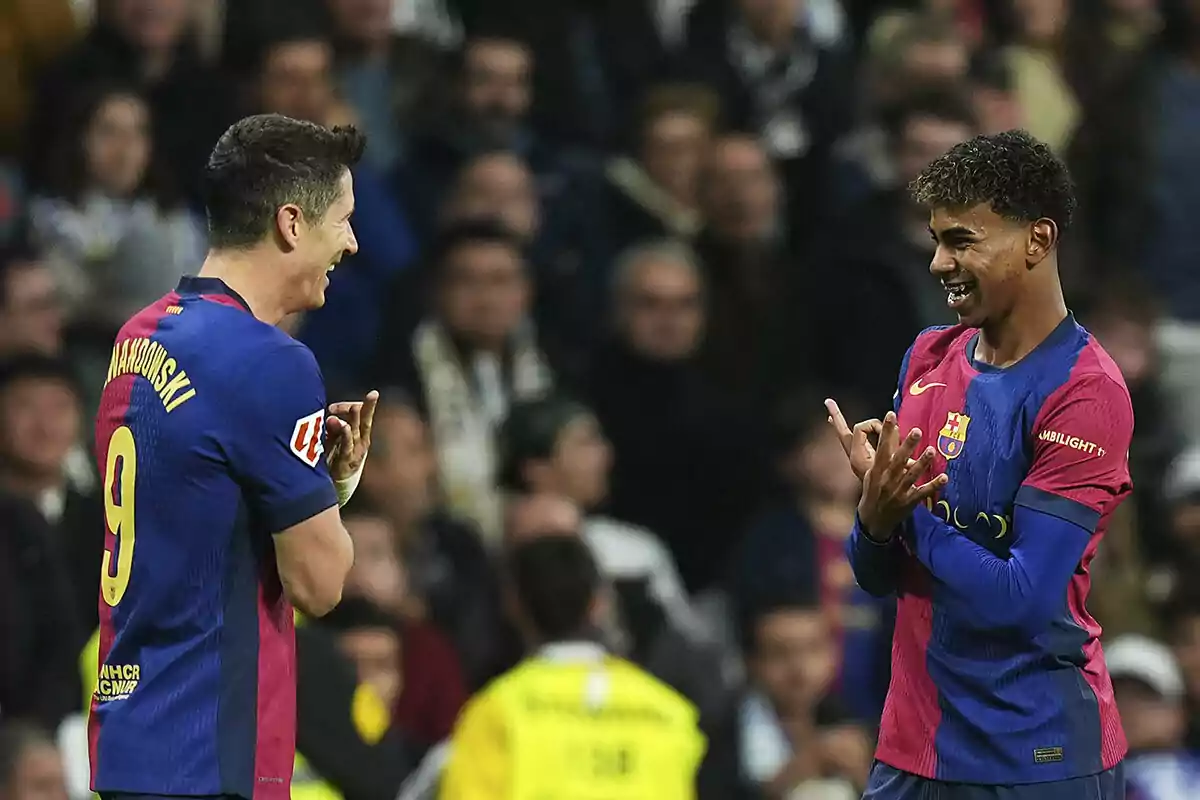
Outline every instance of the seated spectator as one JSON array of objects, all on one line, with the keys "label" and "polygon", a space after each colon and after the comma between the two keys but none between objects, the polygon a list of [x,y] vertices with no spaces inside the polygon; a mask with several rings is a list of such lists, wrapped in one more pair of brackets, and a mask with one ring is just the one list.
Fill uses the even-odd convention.
[{"label": "seated spectator", "polygon": [[568,171],[560,149],[540,137],[530,125],[529,115],[533,100],[534,55],[528,44],[516,36],[484,27],[469,34],[439,96],[445,97],[444,108],[435,109],[435,118],[413,134],[403,166],[398,170],[398,191],[415,226],[428,237],[436,230],[436,218],[448,188],[465,162],[476,154],[498,148],[510,150],[523,158],[536,177],[538,195],[545,204],[555,203],[565,191]]},{"label": "seated spectator", "polygon": [[342,652],[357,668],[360,683],[372,686],[388,708],[392,709],[391,725],[410,741],[428,747],[447,739],[467,697],[459,666],[452,650],[438,632],[425,626],[402,622],[364,597],[349,595],[333,612],[322,619],[321,624],[335,632]]},{"label": "seated spectator", "polygon": [[836,674],[836,650],[826,617],[815,596],[801,592],[762,604],[745,618],[743,626],[745,649],[751,687],[740,708],[737,740],[741,778],[770,797],[790,797],[792,792],[828,782],[821,797],[854,799],[865,785],[872,762],[873,743],[865,728],[851,722],[829,692]]},{"label": "seated spectator", "polygon": [[[65,717],[79,707],[80,685],[75,666],[79,640],[69,589],[49,525],[28,501],[0,491],[0,514],[4,533],[0,538],[0,607],[4,623],[0,633],[0,717],[29,719],[53,731]],[[94,603],[100,602],[98,589]]]},{"label": "seated spectator", "polygon": [[88,93],[99,83],[132,85],[145,92],[150,106],[148,121],[154,129],[147,137],[165,164],[169,164],[184,196],[198,208],[201,204],[201,174],[213,144],[235,117],[235,93],[221,74],[203,61],[196,32],[197,5],[186,0],[160,0],[148,6],[143,0],[114,0],[97,4],[95,24],[84,38],[43,70],[26,138],[31,189],[42,191],[59,161],[54,151],[60,131],[72,127],[64,115],[74,108],[80,92]]},{"label": "seated spectator", "polygon": [[[613,455],[591,410],[560,395],[514,403],[499,433],[501,455],[499,479],[501,487],[516,496],[535,494],[554,494],[568,499],[586,514],[579,529],[606,580],[613,582],[631,581],[641,583],[673,627],[689,636],[698,635],[697,623],[670,553],[650,530],[596,513],[608,495],[608,477]],[[640,628],[632,619],[626,622]]]},{"label": "seated spectator", "polygon": [[72,315],[111,333],[131,315],[172,289],[181,274],[198,269],[207,249],[199,220],[177,202],[152,139],[148,105],[135,89],[107,86],[81,99],[80,109],[59,137],[53,166],[30,208],[33,236],[63,270],[59,283],[68,293]]},{"label": "seated spectator", "polygon": [[605,240],[611,252],[616,253],[642,240],[669,236],[687,240],[696,235],[701,225],[698,192],[701,162],[718,117],[718,100],[707,88],[696,85],[666,86],[650,90],[644,98],[630,155],[614,157],[605,168],[606,187],[600,198],[605,219]]},{"label": "seated spectator", "polygon": [[[395,391],[384,390],[373,424],[371,457],[366,461],[360,494],[386,517],[393,540],[391,547],[407,575],[400,604],[407,619],[427,621],[448,635],[460,660],[469,687],[478,688],[505,666],[500,644],[501,614],[497,581],[476,529],[449,514],[437,499],[434,483],[436,464],[426,426],[415,408]],[[395,593],[394,578],[381,569],[382,578],[364,579],[364,584],[378,584]],[[382,542],[374,541],[369,550],[379,556],[375,563],[386,560]],[[380,525],[368,525],[368,534],[380,539]]]},{"label": "seated spectator", "polygon": [[1187,718],[1188,722],[1185,738],[1187,747],[1194,752],[1200,752],[1200,595],[1193,588],[1178,593],[1166,609],[1165,620],[1166,639],[1172,647],[1173,654],[1182,674],[1185,690],[1185,702],[1188,712]]},{"label": "seated spectator", "polygon": [[614,284],[614,335],[596,355],[588,382],[589,403],[617,455],[611,474],[610,515],[653,530],[669,548],[690,595],[712,587],[723,573],[739,532],[757,506],[763,472],[762,436],[754,419],[737,405],[725,388],[711,381],[697,360],[706,321],[701,277],[689,249],[672,243],[654,242],[631,249],[618,262]]},{"label": "seated spectator", "polygon": [[1129,749],[1125,764],[1128,797],[1132,800],[1172,800],[1200,796],[1200,757],[1185,748],[1186,716],[1184,678],[1169,648],[1159,642],[1137,634],[1118,637],[1105,645],[1105,655]]},{"label": "seated spectator", "polygon": [[[67,364],[49,357],[34,354],[15,357],[0,364],[0,487],[34,505],[50,528],[51,544],[58,552],[69,583],[73,615],[82,628],[74,632],[83,638],[97,625],[102,555],[105,547],[104,510],[100,497],[71,483],[69,461],[83,434],[82,406],[77,383]],[[71,643],[76,650],[84,643],[81,637]]]},{"label": "seated spectator", "polygon": [[429,422],[441,487],[449,511],[477,524],[488,546],[498,544],[501,528],[501,504],[495,481],[494,433],[512,401],[541,394],[551,386],[554,378],[528,317],[532,288],[519,240],[499,224],[480,223],[460,225],[445,232],[433,250],[431,282],[432,310],[407,341],[380,341],[377,381],[381,385],[402,387],[412,392]]},{"label": "seated spectator", "polygon": [[0,726],[0,798],[7,800],[68,800],[62,757],[52,738],[39,729],[16,722],[2,722]]},{"label": "seated spectator", "polygon": [[[750,525],[733,568],[733,604],[745,615],[786,590],[813,592],[827,617],[834,647],[837,678],[831,688],[851,717],[874,725],[881,715],[890,677],[891,625],[894,607],[865,593],[855,582],[845,555],[845,540],[853,526],[861,485],[849,468],[838,438],[826,421],[827,414],[819,396],[798,395],[782,405],[776,424],[780,498]],[[853,411],[848,413],[853,420],[866,417]]]},{"label": "seated spectator", "polygon": [[18,244],[0,251],[0,358],[27,351],[34,351],[49,356],[59,355],[63,350],[64,306],[54,273],[39,253],[31,248]]},{"label": "seated spectator", "polygon": [[422,36],[397,33],[393,26],[391,8],[414,4],[395,3],[391,0],[330,0],[329,7],[333,17],[338,48],[335,78],[340,93],[352,106],[371,144],[365,156],[366,162],[376,169],[387,172],[397,165],[405,155],[408,134],[421,123],[440,80],[445,58],[437,47]]},{"label": "seated spectator", "polygon": [[594,794],[600,785],[610,799],[651,797],[672,800],[695,797],[695,777],[705,748],[694,708],[688,701],[630,663],[608,654],[586,634],[597,613],[600,578],[587,546],[574,537],[538,538],[513,547],[506,560],[512,588],[512,605],[532,655],[472,699],[455,729],[439,795],[444,800],[485,796],[497,800],[538,795],[576,797]]}]

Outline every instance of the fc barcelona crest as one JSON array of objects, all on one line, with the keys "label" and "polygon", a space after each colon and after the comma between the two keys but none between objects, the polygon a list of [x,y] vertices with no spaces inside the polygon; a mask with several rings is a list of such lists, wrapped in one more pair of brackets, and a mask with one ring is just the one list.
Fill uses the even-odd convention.
[{"label": "fc barcelona crest", "polygon": [[958,412],[948,412],[946,423],[939,433],[937,440],[937,447],[940,453],[948,460],[956,458],[962,453],[965,443],[970,417]]}]

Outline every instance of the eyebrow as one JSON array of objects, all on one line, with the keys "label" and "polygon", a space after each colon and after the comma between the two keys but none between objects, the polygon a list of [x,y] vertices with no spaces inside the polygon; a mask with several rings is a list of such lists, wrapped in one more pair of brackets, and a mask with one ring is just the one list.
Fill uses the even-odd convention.
[{"label": "eyebrow", "polygon": [[[975,231],[965,226],[958,225],[946,229],[941,232],[941,239],[956,239],[967,238],[975,236]],[[927,226],[930,235],[937,239],[939,234],[930,226]]]}]

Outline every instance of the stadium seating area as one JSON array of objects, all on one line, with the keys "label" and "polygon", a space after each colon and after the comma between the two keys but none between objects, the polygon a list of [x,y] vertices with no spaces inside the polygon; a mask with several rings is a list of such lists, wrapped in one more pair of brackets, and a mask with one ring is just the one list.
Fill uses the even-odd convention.
[{"label": "stadium seating area", "polygon": [[199,267],[206,251],[200,173],[216,137],[239,116],[270,111],[329,125],[355,123],[369,134],[367,157],[355,171],[357,253],[336,266],[324,308],[284,324],[317,355],[332,401],[382,391],[366,475],[344,516],[358,553],[341,610],[298,625],[299,713],[294,798],[362,800],[432,797],[463,703],[523,655],[496,564],[509,543],[549,534],[581,536],[593,550],[612,602],[597,637],[686,696],[698,709],[709,747],[697,783],[700,798],[858,798],[888,683],[892,607],[857,588],[843,553],[860,488],[827,424],[822,399],[833,395],[854,420],[889,409],[903,352],[922,328],[955,321],[929,267],[927,217],[904,187],[932,159],[973,135],[1025,127],[1072,166],[1080,212],[1061,252],[1068,303],[1122,369],[1138,420],[1130,460],[1135,486],[1093,564],[1091,611],[1103,626],[1115,681],[1142,688],[1121,706],[1132,749],[1177,754],[1162,771],[1195,775],[1200,722],[1200,496],[1200,2],[1180,0],[13,0],[0,4],[0,800],[81,800],[89,795],[85,702],[93,690],[104,505],[92,457],[92,419],[118,325]]}]

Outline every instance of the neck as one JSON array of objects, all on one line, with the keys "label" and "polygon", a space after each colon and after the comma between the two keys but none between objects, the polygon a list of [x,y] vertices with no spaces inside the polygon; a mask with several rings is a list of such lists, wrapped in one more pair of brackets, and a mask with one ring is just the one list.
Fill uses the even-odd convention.
[{"label": "neck", "polygon": [[284,303],[281,287],[273,285],[272,275],[277,274],[262,263],[262,259],[257,257],[257,249],[247,250],[213,250],[209,252],[200,271],[199,276],[219,279],[244,299],[257,319],[272,325],[278,325],[289,312]]},{"label": "neck", "polygon": [[982,328],[974,356],[978,360],[996,367],[1007,367],[1018,362],[1046,339],[1068,314],[1055,264],[1050,264],[1038,268],[1050,267],[1052,286],[1036,286],[1007,316],[993,324],[987,324]]},{"label": "neck", "polygon": [[161,80],[169,71],[173,61],[173,53],[170,47],[143,51],[140,67],[142,78],[151,83],[155,83]]}]

